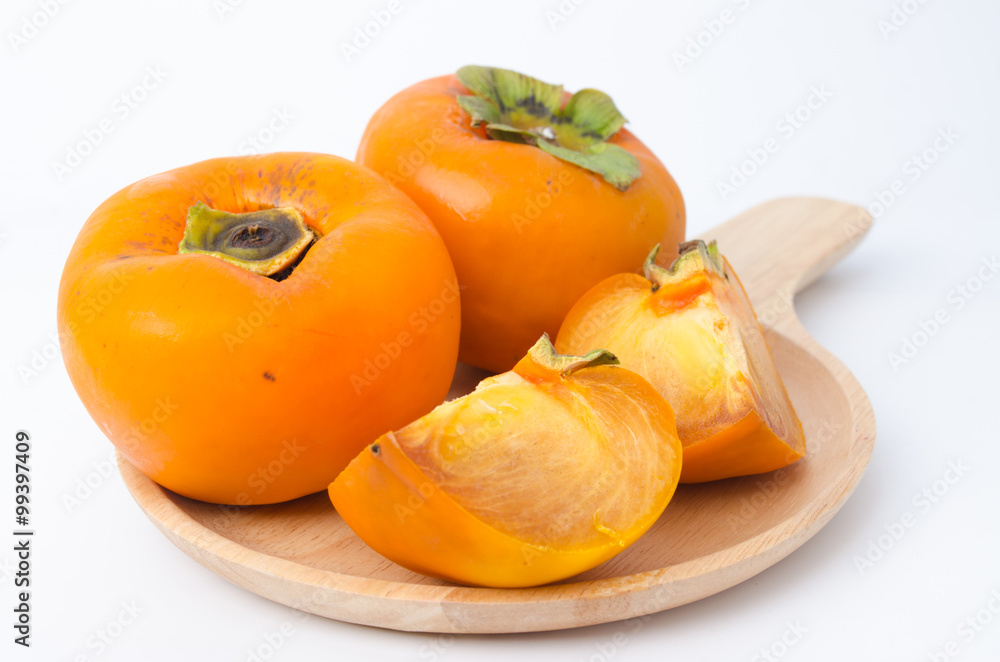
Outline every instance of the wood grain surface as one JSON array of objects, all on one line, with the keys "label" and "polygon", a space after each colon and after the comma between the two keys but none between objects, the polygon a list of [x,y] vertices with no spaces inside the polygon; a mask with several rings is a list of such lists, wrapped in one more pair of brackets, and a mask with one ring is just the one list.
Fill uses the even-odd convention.
[{"label": "wood grain surface", "polygon": [[[750,578],[788,555],[826,524],[853,491],[870,459],[875,439],[875,418],[865,393],[844,366],[805,332],[794,315],[793,297],[855,246],[872,222],[864,209],[818,198],[786,198],[765,203],[708,232],[703,238],[715,239],[745,285],[807,436],[808,457],[788,468],[767,474],[696,485],[681,485],[669,507],[646,535],[614,559],[564,582],[532,589],[490,589],[461,587],[408,571],[373,552],[343,523],[324,492],[279,505],[236,508],[189,500],[159,486],[118,456],[122,477],[139,506],[172,543],[203,565],[244,589],[295,608],[333,619],[400,630],[457,633],[522,632],[578,627],[653,613],[707,597]],[[460,365],[449,398],[469,391],[485,373]]]}]

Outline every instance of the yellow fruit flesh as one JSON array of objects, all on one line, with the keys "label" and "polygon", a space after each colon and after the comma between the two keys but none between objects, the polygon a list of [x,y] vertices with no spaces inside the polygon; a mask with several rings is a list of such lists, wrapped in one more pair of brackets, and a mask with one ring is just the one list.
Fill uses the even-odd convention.
[{"label": "yellow fruit flesh", "polygon": [[412,570],[464,584],[487,586],[532,586],[569,577],[609,559],[640,537],[656,520],[672,496],[680,474],[681,449],[669,406],[646,382],[627,370],[606,367],[581,369],[567,379],[544,372],[506,373],[484,380],[473,394],[441,405],[425,417],[396,432],[386,434],[354,460],[329,488],[332,501],[348,525],[377,552]]},{"label": "yellow fruit flesh", "polygon": [[650,427],[637,403],[617,395],[616,389],[598,382],[582,386],[589,391],[585,400],[574,383],[530,383],[516,373],[507,373],[485,380],[472,396],[443,405],[395,435],[401,449],[439,488],[476,517],[499,530],[529,542],[559,547],[585,546],[627,539],[636,512],[648,512],[660,498],[674,459],[633,434],[622,435],[621,430]]},{"label": "yellow fruit flesh", "polygon": [[643,375],[671,404],[677,416],[678,433],[685,448],[682,482],[697,482],[776,469],[802,457],[805,452],[805,438],[746,295],[727,262],[723,274],[706,266],[697,252],[680,259],[669,281],[654,291],[648,279],[628,274],[598,285],[577,304],[567,318],[556,344],[558,352],[579,353],[602,347],[616,353],[622,365]]},{"label": "yellow fruit flesh", "polygon": [[[379,453],[374,455],[369,448],[362,452],[329,488],[330,497],[345,522],[371,547],[385,557],[415,572],[466,585],[505,588],[536,586],[567,578],[594,567],[619,553],[623,547],[610,539],[603,544],[569,549],[559,549],[523,541],[494,528],[471,514],[443,492],[401,452],[391,433],[378,440]],[[656,517],[636,525],[635,539],[649,527]]]}]

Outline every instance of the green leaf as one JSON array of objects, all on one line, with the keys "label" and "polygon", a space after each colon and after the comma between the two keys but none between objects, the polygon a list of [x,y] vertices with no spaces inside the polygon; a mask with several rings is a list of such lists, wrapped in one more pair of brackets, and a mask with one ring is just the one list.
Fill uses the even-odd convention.
[{"label": "green leaf", "polygon": [[524,144],[535,145],[537,140],[536,135],[529,130],[517,128],[508,124],[496,123],[486,125],[487,133],[491,138],[508,142],[520,143]]},{"label": "green leaf", "polygon": [[585,136],[592,136],[603,141],[612,137],[623,127],[627,120],[619,111],[610,96],[600,91],[592,89],[583,89],[573,95],[562,112],[562,116],[570,119],[572,127],[576,129]]},{"label": "green leaf", "polygon": [[591,145],[583,151],[574,150],[548,141],[538,141],[538,146],[552,155],[572,163],[603,176],[605,180],[621,191],[625,191],[642,174],[637,159],[630,153],[618,145],[602,142]]},{"label": "green leaf", "polygon": [[492,139],[537,146],[551,155],[599,174],[622,192],[642,174],[638,160],[625,149],[608,142],[627,122],[608,94],[592,89],[584,89],[573,95],[563,108],[564,91],[562,85],[552,85],[510,70],[478,66],[465,66],[457,71],[458,80],[474,94],[457,96],[461,108],[470,115],[473,128],[486,123],[487,135]]},{"label": "green leaf", "polygon": [[496,106],[488,101],[479,97],[471,95],[459,95],[457,100],[461,108],[467,112],[472,118],[472,126],[476,127],[483,123],[492,124],[500,121],[500,113]]},{"label": "green leaf", "polygon": [[517,110],[530,116],[545,119],[551,118],[559,109],[562,104],[563,90],[561,85],[552,85],[513,71],[502,69],[493,69],[493,76],[497,98],[499,99],[501,111]]},{"label": "green leaf", "polygon": [[456,75],[461,83],[476,95],[483,98],[496,103],[498,100],[495,94],[495,85],[493,81],[493,72],[492,68],[472,65],[461,67],[456,73]]}]

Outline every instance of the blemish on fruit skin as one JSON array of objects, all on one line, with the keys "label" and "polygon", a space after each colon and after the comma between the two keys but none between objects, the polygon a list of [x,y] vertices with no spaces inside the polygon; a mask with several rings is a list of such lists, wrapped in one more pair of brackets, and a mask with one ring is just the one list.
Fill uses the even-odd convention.
[{"label": "blemish on fruit skin", "polygon": [[266,371],[263,373],[263,377],[268,380],[272,382],[276,382],[276,378],[270,371]]},{"label": "blemish on fruit skin", "polygon": [[371,451],[374,455],[378,455],[380,452],[380,448],[379,444],[373,444],[371,447]]}]

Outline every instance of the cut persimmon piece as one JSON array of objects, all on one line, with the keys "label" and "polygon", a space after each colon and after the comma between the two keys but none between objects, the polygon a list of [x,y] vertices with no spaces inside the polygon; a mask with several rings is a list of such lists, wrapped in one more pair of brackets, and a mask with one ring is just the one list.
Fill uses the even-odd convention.
[{"label": "cut persimmon piece", "polygon": [[713,242],[694,241],[681,244],[680,255],[668,270],[654,263],[658,247],[652,251],[644,266],[645,278],[636,274],[623,274],[601,281],[578,301],[563,322],[555,346],[559,352],[576,353],[596,347],[606,348],[617,355],[623,365],[645,377],[674,408],[684,456],[680,483],[694,483],[776,470],[802,458],[806,451],[804,434],[747,295],[735,273]]},{"label": "cut persimmon piece", "polygon": [[511,371],[483,380],[472,393],[441,405],[422,418],[397,431],[386,433],[354,459],[329,488],[331,500],[346,523],[376,552],[411,570],[462,584],[496,587],[530,587],[574,576],[613,557],[639,538],[657,519],[673,495],[680,476],[682,452],[671,407],[646,380],[619,366],[611,352],[595,351],[583,356],[558,356],[545,335]]}]

